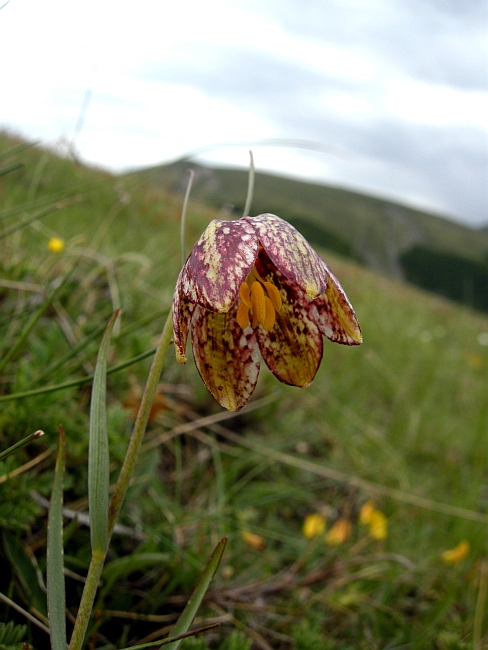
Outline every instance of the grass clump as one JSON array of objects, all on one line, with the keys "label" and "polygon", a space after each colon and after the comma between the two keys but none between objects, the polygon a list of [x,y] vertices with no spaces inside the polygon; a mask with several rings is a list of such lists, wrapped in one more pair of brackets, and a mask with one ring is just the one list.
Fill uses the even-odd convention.
[{"label": "grass clump", "polygon": [[[208,556],[221,537],[229,537],[222,564],[194,625],[220,624],[179,647],[245,650],[252,648],[481,648],[487,640],[486,571],[488,380],[488,318],[361,269],[323,250],[323,255],[342,282],[358,314],[366,342],[358,350],[325,344],[324,360],[314,384],[305,391],[282,386],[263,369],[253,402],[239,414],[222,414],[202,385],[193,366],[177,367],[170,355],[150,415],[150,423],[104,567],[88,633],[90,647],[122,647],[158,640],[170,632],[200,577]],[[13,168],[0,176],[0,229],[13,228],[0,242],[0,438],[2,451],[38,428],[47,434],[0,462],[0,524],[4,532],[0,592],[11,601],[0,600],[1,620],[27,626],[26,638],[36,649],[50,645],[45,631],[8,603],[12,601],[45,625],[37,601],[45,583],[47,508],[53,477],[57,433],[61,422],[66,432],[66,477],[64,487],[64,539],[67,624],[71,630],[90,560],[90,530],[87,524],[87,476],[90,391],[102,334],[114,309],[122,310],[108,354],[107,429],[110,450],[109,493],[113,493],[155,347],[169,308],[181,260],[178,242],[182,197],[129,178],[122,179],[80,166],[36,147],[13,150],[20,143],[3,134],[0,139],[1,165]],[[216,213],[190,201],[187,244],[191,245]],[[375,538],[360,512],[369,500],[385,519],[385,534]],[[317,512],[325,524],[318,534],[304,535],[305,518]],[[469,551],[457,561],[446,565],[441,554],[467,541]],[[338,521],[347,521],[346,533],[332,545],[329,533]],[[61,251],[48,246],[54,237],[64,242]],[[26,223],[39,212],[53,206],[52,212]]]}]

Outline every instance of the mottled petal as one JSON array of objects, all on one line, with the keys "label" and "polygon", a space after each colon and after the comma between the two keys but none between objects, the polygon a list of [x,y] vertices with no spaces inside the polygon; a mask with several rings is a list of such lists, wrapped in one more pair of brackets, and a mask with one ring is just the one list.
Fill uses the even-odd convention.
[{"label": "mottled petal", "polygon": [[213,311],[220,312],[227,312],[235,300],[241,286],[253,267],[258,251],[258,238],[253,228],[245,220],[231,221],[213,220],[208,226],[194,247],[184,266],[182,280],[182,291],[190,301]]},{"label": "mottled petal", "polygon": [[254,217],[247,217],[240,220],[249,222],[255,230],[261,244],[269,257],[275,265],[290,281],[301,289],[309,300],[314,298],[324,292],[327,284],[327,274],[321,259],[302,235],[290,224],[279,217],[268,213]]},{"label": "mottled petal", "polygon": [[325,293],[314,300],[310,305],[310,316],[318,326],[320,331],[331,341],[347,345],[358,345],[363,342],[362,335],[359,324],[354,311],[346,295],[339,282],[328,266],[323,262],[329,277],[329,281]]},{"label": "mottled petal", "polygon": [[251,396],[257,382],[260,367],[258,347],[253,329],[248,326],[243,331],[236,321],[237,308],[235,304],[228,313],[215,313],[196,305],[192,321],[192,345],[194,358],[201,377],[207,388],[221,406],[232,411],[238,411],[245,405]]},{"label": "mottled petal", "polygon": [[274,326],[267,332],[261,324],[256,331],[258,341],[262,357],[270,370],[279,380],[286,384],[302,387],[308,386],[313,380],[321,362],[323,351],[323,343],[322,336],[317,326],[310,318],[308,314],[310,303],[300,291],[295,290],[291,282],[284,277],[272,264],[269,260],[264,259],[260,256],[258,263],[258,270],[262,276],[280,288],[282,303],[281,309],[276,314],[276,320]]},{"label": "mottled petal", "polygon": [[178,278],[174,292],[172,308],[173,329],[174,335],[173,334],[176,357],[178,362],[183,364],[187,362],[186,353],[186,346],[190,322],[191,317],[195,306],[186,299],[182,292],[181,281],[183,269]]}]

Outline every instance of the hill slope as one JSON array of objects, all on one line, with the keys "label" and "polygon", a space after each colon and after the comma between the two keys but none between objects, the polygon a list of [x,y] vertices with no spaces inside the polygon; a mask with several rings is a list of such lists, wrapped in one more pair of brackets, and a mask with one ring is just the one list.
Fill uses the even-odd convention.
[{"label": "hill slope", "polygon": [[[438,216],[385,200],[333,187],[300,181],[268,174],[257,173],[251,214],[272,212],[290,221],[314,243],[356,260],[395,279],[406,280],[477,309],[488,310],[488,232],[469,228]],[[239,217],[244,207],[247,184],[247,172],[242,170],[215,168],[181,161],[172,164],[135,171],[128,175],[134,180],[139,178],[174,191],[183,192],[188,178],[186,171],[190,167],[196,172],[192,191],[193,198]]]}]

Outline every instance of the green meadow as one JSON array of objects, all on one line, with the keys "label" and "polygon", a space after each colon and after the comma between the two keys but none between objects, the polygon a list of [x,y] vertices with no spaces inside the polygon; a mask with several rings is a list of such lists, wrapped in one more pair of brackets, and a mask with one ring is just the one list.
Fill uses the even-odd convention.
[{"label": "green meadow", "polygon": [[[111,540],[83,647],[119,649],[146,643],[159,648],[182,612],[220,538],[228,538],[223,558],[198,610],[193,627],[216,626],[180,643],[183,650],[481,649],[488,646],[488,316],[376,273],[325,248],[318,250],[336,274],[354,306],[365,340],[356,349],[324,341],[324,358],[314,383],[305,390],[281,385],[262,363],[259,384],[248,406],[238,414],[224,412],[204,388],[191,358],[184,367],[177,364],[170,345],[134,474]],[[175,282],[181,266],[180,229],[183,196],[138,175],[114,176],[0,133],[0,453],[38,429],[46,434],[0,460],[0,624],[0,648],[50,648],[46,588],[46,537],[60,424],[66,432],[63,531],[67,634],[71,635],[91,556],[87,495],[91,389],[102,337],[112,313],[120,308],[107,356],[106,407],[111,495],[117,482],[157,342],[170,309]],[[188,251],[218,210],[190,198],[186,226]],[[364,520],[364,505],[370,502],[387,519],[379,535]],[[320,525],[303,529],[312,514]],[[241,191],[243,205],[247,189],[244,182]]]}]

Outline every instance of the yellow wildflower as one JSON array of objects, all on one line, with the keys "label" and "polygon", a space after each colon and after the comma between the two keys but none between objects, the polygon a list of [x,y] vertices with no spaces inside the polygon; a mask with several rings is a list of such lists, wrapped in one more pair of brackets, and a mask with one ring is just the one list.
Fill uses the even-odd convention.
[{"label": "yellow wildflower", "polygon": [[368,525],[369,529],[368,533],[371,538],[378,541],[385,539],[387,536],[387,519],[383,512],[376,508],[371,500],[365,503],[361,508],[359,515],[359,521],[361,524]]},{"label": "yellow wildflower", "polygon": [[457,564],[461,562],[466,558],[468,554],[470,549],[470,545],[467,540],[463,540],[455,547],[446,551],[442,552],[441,557],[443,561],[447,564]]},{"label": "yellow wildflower", "polygon": [[360,510],[359,517],[359,522],[362,524],[369,524],[371,519],[371,515],[375,508],[373,501],[370,500],[363,504]]},{"label": "yellow wildflower", "polygon": [[370,516],[369,527],[369,535],[372,539],[377,540],[384,540],[387,536],[387,519],[385,515],[380,510],[374,509]]},{"label": "yellow wildflower", "polygon": [[265,548],[266,544],[266,540],[262,537],[258,535],[247,530],[242,531],[242,537],[245,543],[249,546],[257,550],[261,550]]},{"label": "yellow wildflower", "polygon": [[48,249],[49,251],[54,253],[58,253],[62,252],[65,246],[65,243],[63,239],[57,237],[53,237],[49,239],[48,244]]},{"label": "yellow wildflower", "polygon": [[326,543],[331,546],[335,546],[339,545],[343,543],[350,537],[352,532],[352,528],[351,524],[349,520],[345,518],[339,518],[333,525],[330,530],[326,533],[325,538]]},{"label": "yellow wildflower", "polygon": [[322,514],[318,513],[314,513],[308,515],[305,517],[302,530],[304,535],[307,539],[311,539],[320,535],[325,532],[326,523],[326,519]]}]

